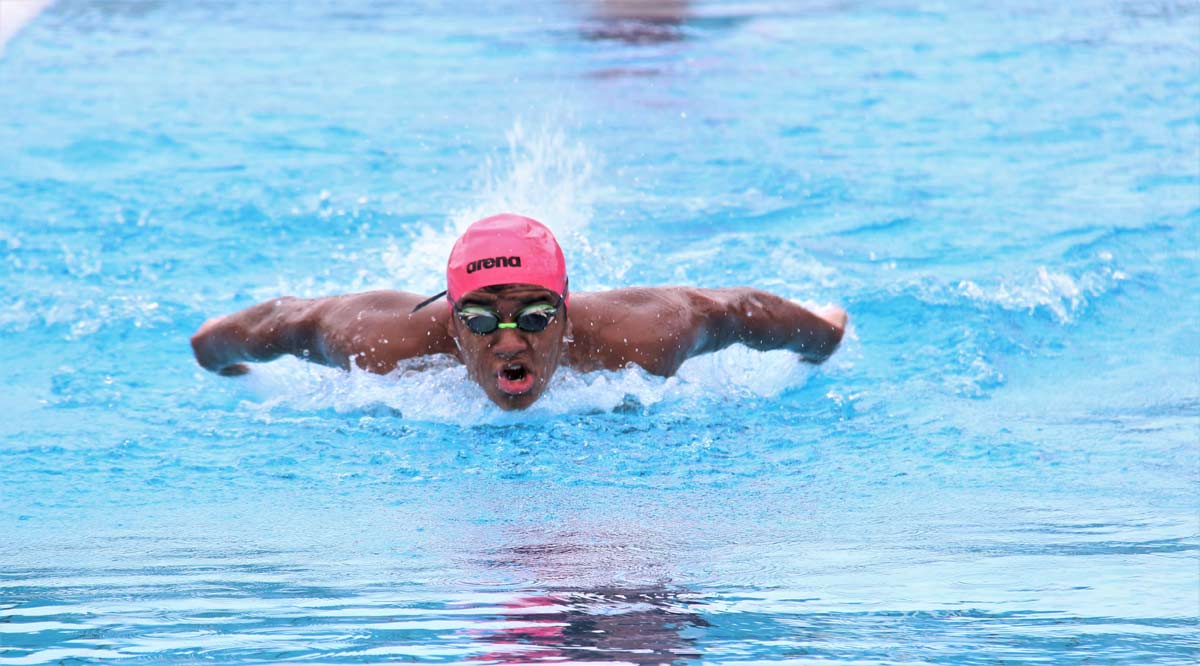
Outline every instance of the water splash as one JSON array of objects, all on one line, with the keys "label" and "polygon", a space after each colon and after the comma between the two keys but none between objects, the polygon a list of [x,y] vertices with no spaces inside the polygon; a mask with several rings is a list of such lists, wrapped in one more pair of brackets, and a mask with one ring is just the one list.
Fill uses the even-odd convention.
[{"label": "water splash", "polygon": [[422,225],[413,230],[410,242],[394,241],[382,253],[381,261],[392,284],[420,292],[436,292],[444,287],[445,261],[456,238],[475,220],[497,213],[509,212],[530,216],[550,226],[562,244],[570,262],[574,247],[590,247],[586,235],[598,190],[592,182],[596,159],[584,144],[570,138],[562,125],[548,119],[529,127],[519,118],[506,134],[507,152],[486,159],[481,169],[475,202],[452,212],[442,226]]},{"label": "water splash", "polygon": [[0,333],[20,333],[34,327],[62,335],[65,340],[77,340],[90,337],[104,330],[128,330],[173,325],[175,315],[167,310],[159,300],[140,294],[127,295],[123,294],[104,295],[96,288],[80,289],[74,301],[63,298],[21,298],[6,304],[0,304]]},{"label": "water splash", "polygon": [[635,366],[619,371],[582,373],[566,368],[558,370],[542,399],[523,412],[504,412],[487,400],[482,388],[469,379],[465,367],[446,355],[415,360],[382,377],[356,369],[349,372],[309,364],[289,357],[256,368],[242,380],[252,397],[249,406],[268,419],[290,412],[311,413],[329,409],[340,414],[399,417],[410,420],[462,424],[534,422],[563,415],[604,412],[684,409],[715,400],[756,397],[770,398],[804,385],[815,370],[788,351],[759,352],[738,346],[687,361],[674,378],[656,377]]},{"label": "water splash", "polygon": [[582,143],[569,139],[564,129],[549,119],[528,129],[519,118],[506,134],[508,151],[503,157],[486,159],[481,176],[482,186],[478,202],[474,205],[457,211],[452,217],[453,226],[459,232],[476,219],[503,210],[515,211],[551,222],[558,233],[582,233],[590,222],[597,191],[592,182],[595,158]]},{"label": "water splash", "polygon": [[1034,276],[1015,279],[1003,279],[993,286],[982,286],[970,280],[962,280],[957,287],[957,293],[973,302],[997,305],[1004,309],[1018,311],[1023,310],[1031,312],[1041,309],[1048,310],[1059,324],[1071,323],[1078,312],[1087,305],[1089,298],[1102,295],[1127,278],[1123,272],[1106,267],[1074,277],[1064,272],[1053,271],[1043,266],[1038,268]]}]

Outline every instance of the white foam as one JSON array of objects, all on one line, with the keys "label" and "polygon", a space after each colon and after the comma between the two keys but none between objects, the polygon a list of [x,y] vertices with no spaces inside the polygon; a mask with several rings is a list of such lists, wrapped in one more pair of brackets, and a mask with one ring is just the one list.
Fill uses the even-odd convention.
[{"label": "white foam", "polygon": [[1004,309],[1033,311],[1039,308],[1047,309],[1059,323],[1069,323],[1080,309],[1085,306],[1089,297],[1103,294],[1115,284],[1128,278],[1124,274],[1106,267],[1074,277],[1063,272],[1053,271],[1043,266],[1038,268],[1034,276],[1023,276],[1013,279],[1003,279],[993,286],[982,286],[970,280],[962,280],[957,287],[958,293],[976,302],[997,305]]},{"label": "white foam", "polygon": [[400,417],[411,420],[462,424],[528,422],[564,415],[624,410],[661,409],[734,398],[775,397],[787,390],[802,387],[814,371],[812,366],[801,362],[795,354],[785,351],[757,352],[740,346],[688,360],[674,378],[654,376],[635,366],[619,371],[581,373],[565,368],[558,371],[543,397],[529,409],[521,412],[504,412],[487,399],[481,387],[469,379],[465,368],[447,356],[418,359],[383,377],[355,369],[348,373],[287,358],[256,367],[241,380],[251,395],[249,405],[267,419],[285,418],[288,412],[312,413],[325,410],[374,417]]}]

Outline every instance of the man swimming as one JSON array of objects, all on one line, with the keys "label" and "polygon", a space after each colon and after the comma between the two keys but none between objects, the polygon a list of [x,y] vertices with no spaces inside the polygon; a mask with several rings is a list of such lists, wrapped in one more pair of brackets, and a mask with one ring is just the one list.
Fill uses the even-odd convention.
[{"label": "man swimming", "polygon": [[[709,289],[685,287],[630,288],[596,293],[570,294],[564,256],[550,229],[533,219],[505,213],[474,222],[454,244],[447,266],[447,291],[430,298],[402,291],[379,291],[314,299],[279,298],[204,323],[190,340],[198,363],[208,370],[229,376],[248,373],[247,361],[269,361],[287,353],[317,363],[349,369],[352,363],[363,370],[386,375],[407,359],[443,353],[459,360],[494,403],[505,410],[524,409],[540,398],[557,368],[563,364],[581,371],[614,370],[634,364],[655,375],[672,376],[686,359],[740,343],[756,350],[789,349],[806,362],[821,363],[834,352],[842,339],[847,319],[845,311],[834,305],[816,313],[786,299],[748,287]],[[425,307],[445,296],[447,307]]]}]

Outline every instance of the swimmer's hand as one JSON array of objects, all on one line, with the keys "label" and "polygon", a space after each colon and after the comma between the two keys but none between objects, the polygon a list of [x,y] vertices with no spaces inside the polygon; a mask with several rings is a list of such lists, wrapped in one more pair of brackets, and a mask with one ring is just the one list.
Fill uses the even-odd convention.
[{"label": "swimmer's hand", "polygon": [[221,376],[232,377],[244,375],[250,372],[250,366],[245,362],[269,360],[280,355],[271,337],[258,331],[253,318],[247,317],[244,312],[231,315],[213,317],[204,322],[190,340],[196,360],[204,368]]},{"label": "swimmer's hand", "polygon": [[832,328],[832,345],[822,350],[821,354],[814,356],[801,355],[801,361],[815,365],[820,364],[827,360],[839,346],[844,335],[846,326],[848,322],[848,315],[844,309],[836,305],[827,305],[812,312]]},{"label": "swimmer's hand", "polygon": [[224,316],[212,317],[204,322],[190,340],[196,360],[205,369],[224,376],[240,376],[249,372],[249,368],[245,363],[236,362],[228,358],[230,345],[221,334],[223,323],[228,328],[229,318]]}]

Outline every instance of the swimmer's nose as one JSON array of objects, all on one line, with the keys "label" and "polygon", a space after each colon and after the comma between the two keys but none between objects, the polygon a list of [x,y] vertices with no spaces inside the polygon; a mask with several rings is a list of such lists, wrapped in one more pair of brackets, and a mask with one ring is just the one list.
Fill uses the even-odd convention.
[{"label": "swimmer's nose", "polygon": [[516,331],[512,329],[502,329],[496,334],[496,338],[491,347],[491,351],[497,356],[505,360],[510,360],[528,348],[527,344],[520,334]]}]

